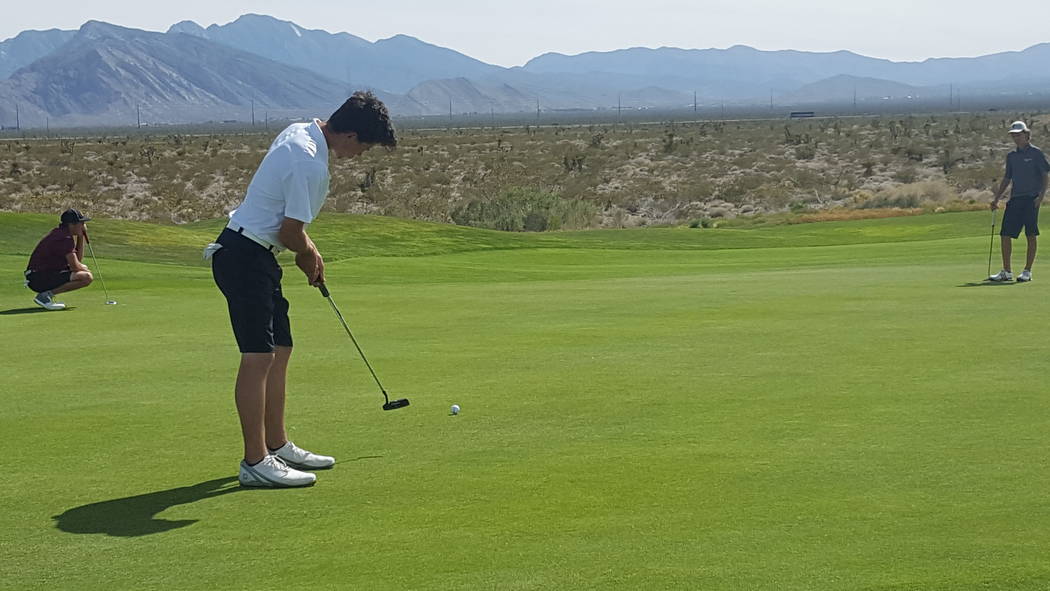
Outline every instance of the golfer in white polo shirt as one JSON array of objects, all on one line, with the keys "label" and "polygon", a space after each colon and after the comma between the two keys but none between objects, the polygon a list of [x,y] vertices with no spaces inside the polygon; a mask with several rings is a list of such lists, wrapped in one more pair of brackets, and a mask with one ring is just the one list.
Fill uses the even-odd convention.
[{"label": "golfer in white polo shirt", "polygon": [[214,280],[227,300],[234,334],[242,355],[235,388],[235,396],[244,442],[244,458],[240,465],[239,480],[243,486],[278,487],[308,486],[316,481],[315,475],[304,470],[329,468],[336,462],[332,457],[313,454],[288,440],[284,422],[287,367],[293,345],[286,301],[281,290],[282,270],[275,257],[283,250],[294,251],[296,263],[313,286],[324,283],[324,262],[305,229],[323,207],[329,188],[329,153],[339,158],[354,158],[376,145],[396,147],[396,137],[385,105],[371,93],[357,92],[328,119],[290,125],[274,141],[250,183],[243,201],[231,214],[230,221],[217,240],[205,250],[205,258],[211,258]]}]

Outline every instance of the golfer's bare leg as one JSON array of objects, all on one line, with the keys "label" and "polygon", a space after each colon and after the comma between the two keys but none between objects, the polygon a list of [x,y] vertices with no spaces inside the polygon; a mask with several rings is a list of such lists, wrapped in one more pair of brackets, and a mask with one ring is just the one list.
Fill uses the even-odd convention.
[{"label": "golfer's bare leg", "polygon": [[[276,451],[288,444],[285,422],[286,378],[288,364],[293,348],[277,346],[275,350],[274,362],[270,368],[266,384],[265,439],[268,449]],[[329,456],[322,456],[294,446],[283,451],[280,456],[285,462],[299,470],[308,469],[322,469],[331,467],[335,463],[335,459]]]},{"label": "golfer's bare leg", "polygon": [[276,346],[273,363],[270,367],[266,385],[265,420],[265,434],[266,444],[269,449],[278,449],[287,443],[287,437],[284,418],[286,391],[286,384],[287,368],[292,351],[291,347]]},{"label": "golfer's bare leg", "polygon": [[55,295],[80,289],[86,287],[92,283],[93,277],[91,272],[81,271],[70,274],[71,280],[59,287],[53,289],[51,292]]},{"label": "golfer's bare leg", "polygon": [[1037,236],[1027,236],[1027,249],[1026,270],[1031,271],[1036,256],[1037,246]]},{"label": "golfer's bare leg", "polygon": [[270,369],[274,362],[275,353],[243,353],[235,387],[235,400],[241,424],[244,443],[244,458],[247,463],[254,464],[265,458],[268,453],[265,444],[265,421],[267,380]]},{"label": "golfer's bare leg", "polygon": [[1003,269],[1011,273],[1012,238],[1008,236],[1001,236],[1001,248],[1003,263]]}]

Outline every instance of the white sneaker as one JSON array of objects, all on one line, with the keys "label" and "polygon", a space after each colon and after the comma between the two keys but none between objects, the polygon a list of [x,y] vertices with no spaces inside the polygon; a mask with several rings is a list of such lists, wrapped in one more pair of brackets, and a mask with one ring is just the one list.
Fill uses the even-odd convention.
[{"label": "white sneaker", "polygon": [[309,486],[315,483],[316,475],[291,468],[279,458],[273,455],[268,455],[265,459],[253,466],[249,466],[246,462],[242,460],[238,478],[241,485],[247,487],[266,487],[277,488]]},{"label": "white sneaker", "polygon": [[1012,281],[1013,277],[1011,272],[1002,269],[999,273],[989,276],[987,280],[994,282],[1001,282]]},{"label": "white sneaker", "polygon": [[318,455],[296,446],[293,442],[289,441],[283,446],[271,453],[283,460],[286,464],[294,468],[301,469],[323,469],[332,467],[336,461],[333,457]]},{"label": "white sneaker", "polygon": [[1017,277],[1016,282],[1030,282],[1032,279],[1031,271],[1026,269]]},{"label": "white sneaker", "polygon": [[38,305],[50,311],[62,310],[66,308],[65,304],[54,302],[52,293],[48,291],[46,292],[42,292],[37,294],[33,301]]}]

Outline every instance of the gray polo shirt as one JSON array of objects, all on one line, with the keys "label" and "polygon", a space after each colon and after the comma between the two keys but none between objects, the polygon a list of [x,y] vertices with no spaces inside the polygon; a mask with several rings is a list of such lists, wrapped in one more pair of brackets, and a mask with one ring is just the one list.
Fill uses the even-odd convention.
[{"label": "gray polo shirt", "polygon": [[1043,176],[1050,171],[1050,164],[1040,149],[1030,144],[1027,148],[1011,151],[1007,157],[1005,177],[1011,180],[1012,185],[1011,198],[1033,198],[1038,196],[1042,188]]}]

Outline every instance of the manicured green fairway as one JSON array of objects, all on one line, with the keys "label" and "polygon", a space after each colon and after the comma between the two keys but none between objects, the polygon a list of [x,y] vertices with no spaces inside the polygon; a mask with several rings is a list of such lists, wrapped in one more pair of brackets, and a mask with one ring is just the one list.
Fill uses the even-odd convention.
[{"label": "manicured green fairway", "polygon": [[[411,398],[412,407],[390,413],[327,304],[293,267],[285,270],[297,346],[290,377],[289,417],[295,442],[340,459],[310,490],[242,491],[234,483],[241,442],[231,395],[237,356],[222,300],[198,254],[220,223],[159,228],[106,220],[91,223],[105,281],[120,306],[106,306],[100,283],[64,298],[75,310],[37,314],[19,278],[28,253],[50,224],[49,217],[0,214],[0,360],[0,432],[6,445],[0,489],[0,587],[15,589],[550,589],[929,590],[1050,588],[1050,402],[1047,391],[1050,261],[1037,267],[1033,284],[971,287],[986,271],[988,215],[976,213],[746,230],[667,229],[539,235],[510,235],[393,220],[325,215],[311,232],[329,261],[329,287],[391,394]],[[463,406],[460,417],[447,416],[452,402]]]}]

